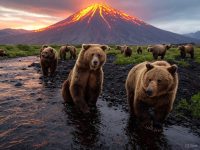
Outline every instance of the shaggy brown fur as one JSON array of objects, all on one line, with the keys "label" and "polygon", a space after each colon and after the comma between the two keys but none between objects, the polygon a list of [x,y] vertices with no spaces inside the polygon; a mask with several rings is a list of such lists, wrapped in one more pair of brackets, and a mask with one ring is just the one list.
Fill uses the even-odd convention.
[{"label": "shaggy brown fur", "polygon": [[141,47],[139,46],[137,49],[137,53],[140,54],[142,54],[143,51]]},{"label": "shaggy brown fur", "polygon": [[42,45],[42,47],[40,49],[40,59],[41,57],[41,53],[44,49],[48,47],[48,45],[44,44],[46,45]]},{"label": "shaggy brown fur", "polygon": [[66,60],[66,53],[69,52],[70,52],[70,59],[76,59],[76,51],[77,51],[75,47],[73,46],[66,45],[61,47],[59,52],[61,60]]},{"label": "shaggy brown fur", "polygon": [[50,76],[54,76],[55,74],[55,70],[56,72],[58,57],[57,59],[57,54],[56,50],[50,47],[46,47],[48,48],[44,48],[44,50],[42,50],[40,60],[40,62],[42,70],[44,76],[48,76],[48,73],[50,69]]},{"label": "shaggy brown fur", "polygon": [[171,48],[170,47],[169,45],[165,45],[159,44],[157,45],[151,46],[147,48],[148,52],[152,52],[152,54],[154,58],[154,59],[158,59],[158,56],[161,56],[161,59],[164,59],[165,55],[167,50]]},{"label": "shaggy brown fur", "polygon": [[185,58],[187,53],[190,54],[190,55],[193,60],[194,56],[194,48],[192,44],[188,44],[184,46],[183,45],[178,47],[178,50],[180,50],[180,54],[182,58]]},{"label": "shaggy brown fur", "polygon": [[8,56],[5,51],[5,50],[0,49],[0,57]]},{"label": "shaggy brown fur", "polygon": [[102,68],[106,60],[106,55],[105,51],[108,47],[104,45],[92,44],[83,44],[82,48],[80,52],[77,60],[74,66],[67,79],[63,84],[62,89],[62,95],[65,102],[73,102],[82,112],[87,113],[89,112],[89,106],[96,106],[96,104],[98,97],[101,92],[103,83],[104,74]]},{"label": "shaggy brown fur", "polygon": [[132,49],[129,47],[127,45],[124,49],[124,56],[126,57],[130,57],[132,54]]},{"label": "shaggy brown fur", "polygon": [[[163,122],[173,108],[173,104],[175,99],[178,86],[178,82],[177,67],[176,65],[171,65],[165,61],[157,61],[153,63],[144,62],[133,67],[129,73],[126,82],[126,90],[128,98],[128,102],[130,107],[131,112],[138,118],[139,118],[143,126],[148,129],[152,129],[155,131],[161,131]],[[154,112],[153,116],[150,115],[149,108],[153,108]],[[152,116],[153,120],[151,120]]]}]

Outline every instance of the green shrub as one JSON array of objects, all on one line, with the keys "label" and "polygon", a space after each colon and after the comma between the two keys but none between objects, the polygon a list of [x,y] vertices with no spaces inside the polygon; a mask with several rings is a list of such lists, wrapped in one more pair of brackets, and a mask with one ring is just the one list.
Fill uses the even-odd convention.
[{"label": "green shrub", "polygon": [[179,103],[176,109],[180,112],[184,114],[185,115],[189,114],[188,113],[192,115],[192,117],[196,118],[200,118],[200,92],[196,94],[191,97],[191,101],[190,102],[185,99],[182,99]]}]

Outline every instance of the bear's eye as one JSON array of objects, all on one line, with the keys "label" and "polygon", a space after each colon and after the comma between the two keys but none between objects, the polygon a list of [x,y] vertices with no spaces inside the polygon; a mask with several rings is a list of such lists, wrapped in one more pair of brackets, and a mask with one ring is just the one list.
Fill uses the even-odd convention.
[{"label": "bear's eye", "polygon": [[150,82],[153,80],[151,79],[147,80]]},{"label": "bear's eye", "polygon": [[99,57],[102,55],[98,54],[96,55]]},{"label": "bear's eye", "polygon": [[159,83],[161,83],[161,80],[159,79],[156,81]]},{"label": "bear's eye", "polygon": [[94,56],[94,53],[92,53],[92,56]]}]

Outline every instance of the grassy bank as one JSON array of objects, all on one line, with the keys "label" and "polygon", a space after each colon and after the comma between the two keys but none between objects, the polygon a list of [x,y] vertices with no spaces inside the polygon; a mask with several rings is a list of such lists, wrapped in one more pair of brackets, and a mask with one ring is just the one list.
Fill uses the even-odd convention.
[{"label": "grassy bank", "polygon": [[182,115],[188,116],[189,115],[193,117],[193,118],[200,119],[200,92],[192,96],[190,100],[183,99],[181,100],[176,108],[176,112],[177,111]]},{"label": "grassy bank", "polygon": [[[147,47],[146,46],[142,46],[143,50],[143,54],[137,54],[136,50],[137,48],[137,46],[131,46],[133,53],[131,57],[124,57],[124,55],[120,53],[120,51],[115,49],[115,46],[110,46],[111,48],[111,50],[107,51],[107,54],[116,56],[116,59],[115,64],[123,65],[128,64],[136,64],[145,61],[152,61],[153,59],[152,54],[146,51]],[[24,45],[18,44],[20,45],[0,45],[0,49],[4,49],[9,56],[8,55],[9,58],[20,57],[31,56],[35,55],[39,55],[39,53],[41,45]],[[172,61],[180,65],[184,66],[188,66],[188,60],[190,60],[189,56],[185,59],[180,59],[180,55],[178,50],[176,48],[172,48],[166,52],[165,60],[170,61]],[[200,63],[200,49],[199,47],[197,48],[196,46],[195,51],[195,58],[194,60],[199,63]],[[58,51],[59,51],[60,45],[50,45],[54,48]],[[76,45],[77,48],[78,46],[78,52],[80,51],[81,47],[81,45]],[[69,57],[68,54],[67,57]]]}]

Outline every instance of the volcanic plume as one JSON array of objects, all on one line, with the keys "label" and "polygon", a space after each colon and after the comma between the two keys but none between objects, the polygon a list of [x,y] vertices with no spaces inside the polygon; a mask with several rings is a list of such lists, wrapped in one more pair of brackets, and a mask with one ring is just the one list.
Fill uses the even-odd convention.
[{"label": "volcanic plume", "polygon": [[21,43],[32,44],[55,43],[60,44],[69,43],[73,44],[90,43],[120,44],[139,44],[162,43],[173,43],[192,42],[193,39],[187,38],[183,36],[173,33],[159,29],[148,24],[141,20],[136,17],[128,15],[105,4],[94,4],[74,14],[66,19],[48,27],[37,30],[30,34],[25,34],[19,38],[18,36],[8,37],[4,39],[0,38],[0,43]]}]

